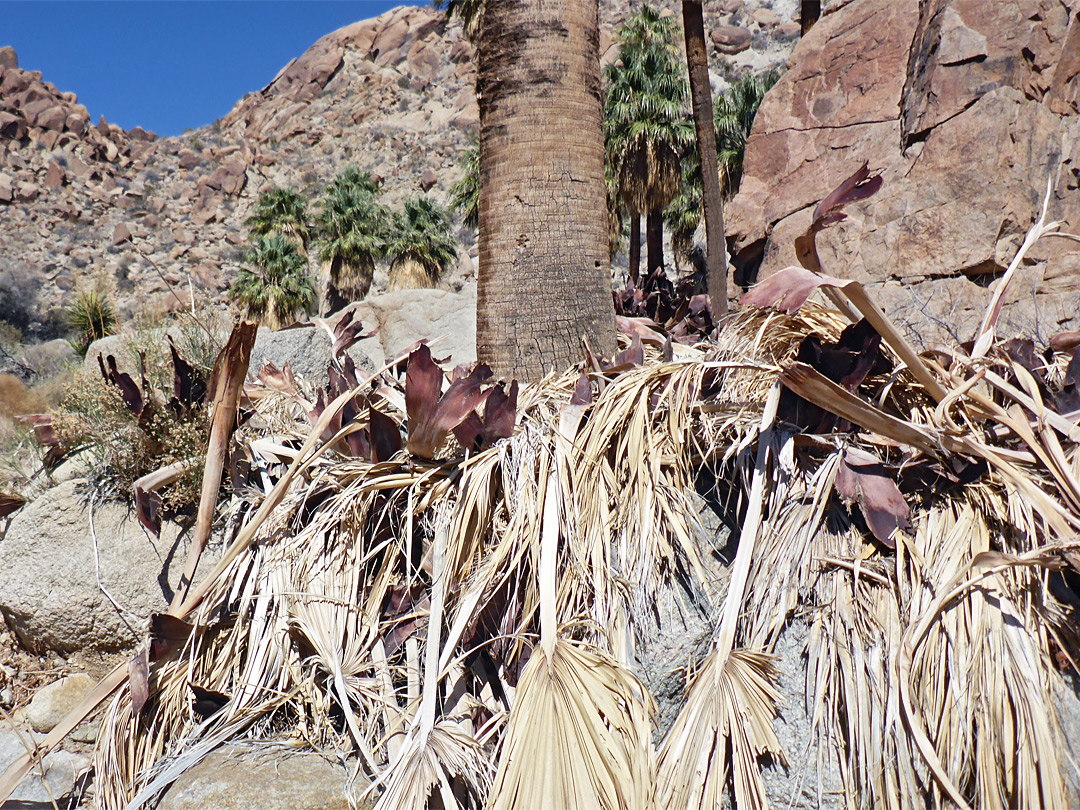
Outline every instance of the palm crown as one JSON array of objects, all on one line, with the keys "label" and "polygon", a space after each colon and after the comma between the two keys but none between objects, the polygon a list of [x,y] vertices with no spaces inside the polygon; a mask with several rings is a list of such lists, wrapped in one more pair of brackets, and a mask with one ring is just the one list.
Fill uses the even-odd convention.
[{"label": "palm crown", "polygon": [[275,186],[260,194],[251,212],[244,222],[253,236],[269,235],[274,232],[279,232],[298,241],[302,249],[306,250],[311,236],[306,199],[298,192],[291,188]]},{"label": "palm crown", "polygon": [[307,263],[294,241],[279,233],[255,236],[250,249],[242,256],[244,265],[240,270],[236,281],[230,289],[230,297],[241,306],[247,317],[260,321],[275,329],[293,322],[299,313],[311,313],[318,298],[314,283],[307,271]]},{"label": "palm crown", "polygon": [[446,210],[424,197],[414,197],[405,201],[403,214],[395,217],[395,230],[389,242],[388,251],[393,258],[389,285],[390,289],[421,286],[433,286],[457,257],[457,246],[452,234],[452,224]]},{"label": "palm crown", "polygon": [[612,164],[621,195],[631,210],[641,212],[661,211],[678,190],[680,182],[680,155],[694,138],[693,124],[686,117],[687,81],[674,40],[679,30],[673,17],[663,18],[652,6],[644,5],[628,18],[619,32],[619,52],[617,60],[606,69],[608,85],[605,95],[605,140],[607,159]]}]

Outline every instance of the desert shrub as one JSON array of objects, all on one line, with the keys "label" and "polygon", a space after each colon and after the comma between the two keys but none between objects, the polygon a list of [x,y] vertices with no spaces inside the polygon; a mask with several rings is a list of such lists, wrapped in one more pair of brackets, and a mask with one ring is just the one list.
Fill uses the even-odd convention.
[{"label": "desert shrub", "polygon": [[38,317],[38,295],[40,283],[26,265],[17,264],[9,266],[5,266],[0,274],[0,320],[24,333],[31,332]]},{"label": "desert shrub", "polygon": [[47,408],[47,403],[44,397],[38,392],[29,388],[16,376],[9,374],[0,374],[0,416],[14,418],[23,415],[44,412]]},{"label": "desert shrub", "polygon": [[79,293],[67,311],[68,323],[73,333],[71,340],[73,346],[79,354],[84,355],[93,341],[116,333],[117,319],[111,302],[105,294],[96,290],[87,290]]},{"label": "desert shrub", "polygon": [[[207,409],[201,405],[179,411],[159,406],[147,414],[136,416],[124,401],[119,389],[96,374],[78,371],[67,386],[63,400],[53,418],[53,426],[61,445],[68,453],[84,450],[94,458],[89,484],[103,497],[130,499],[134,482],[141,476],[167,465],[204,456],[208,426]],[[197,502],[202,476],[201,460],[162,495],[165,508],[176,511]]]}]

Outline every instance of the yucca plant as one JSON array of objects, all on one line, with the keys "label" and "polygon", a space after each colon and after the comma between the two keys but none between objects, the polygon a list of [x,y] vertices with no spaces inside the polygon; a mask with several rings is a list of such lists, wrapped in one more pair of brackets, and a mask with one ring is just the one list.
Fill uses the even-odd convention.
[{"label": "yucca plant", "polygon": [[375,264],[385,253],[392,219],[390,209],[377,201],[378,186],[367,173],[362,173],[351,167],[338,175],[328,186],[320,202],[315,221],[319,236],[317,256],[323,267],[324,296],[322,308],[324,312],[337,311],[352,301],[361,300],[367,295],[373,279]]},{"label": "yucca plant", "polygon": [[96,289],[79,292],[67,311],[67,321],[74,334],[70,342],[80,355],[84,356],[91,343],[99,339],[116,333],[117,319],[111,302],[106,294]]},{"label": "yucca plant", "polygon": [[244,264],[239,271],[237,279],[230,289],[230,297],[243,311],[247,318],[264,323],[273,330],[294,322],[299,315],[313,313],[317,299],[317,293],[314,283],[307,270],[307,262],[294,241],[279,233],[266,236],[256,236],[242,260]]},{"label": "yucca plant", "polygon": [[426,197],[414,197],[406,200],[403,213],[395,217],[394,230],[389,240],[387,249],[391,259],[388,290],[435,287],[441,276],[457,259],[457,244],[452,235],[452,226],[446,210]]},{"label": "yucca plant", "polygon": [[306,198],[295,190],[288,187],[274,186],[269,189],[261,192],[249,215],[244,221],[252,236],[265,236],[277,232],[297,241],[302,251],[306,252],[311,237]]}]

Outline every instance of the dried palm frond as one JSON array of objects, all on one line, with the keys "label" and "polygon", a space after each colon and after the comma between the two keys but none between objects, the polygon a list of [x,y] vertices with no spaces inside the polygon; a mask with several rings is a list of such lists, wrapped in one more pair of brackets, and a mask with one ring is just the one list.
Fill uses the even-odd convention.
[{"label": "dried palm frond", "polygon": [[432,272],[430,268],[415,258],[407,255],[400,258],[391,264],[387,290],[391,291],[404,289],[435,288],[438,284],[438,272]]},{"label": "dried palm frond", "polygon": [[[772,653],[793,620],[805,625],[806,701],[821,772],[836,771],[851,806],[899,808],[928,803],[989,808],[1065,806],[1061,733],[1052,696],[1063,681],[1054,661],[1073,655],[1071,618],[1049,589],[1047,569],[1080,562],[1080,433],[1064,405],[1074,396],[1080,360],[995,344],[975,359],[960,348],[917,356],[856,284],[800,272],[773,282],[773,295],[792,282],[805,297],[827,285],[867,322],[849,326],[845,312],[806,302],[794,312],[747,311],[734,318],[713,346],[681,346],[663,361],[655,329],[627,321],[645,347],[608,366],[604,357],[518,390],[513,431],[506,430],[508,394],[496,397],[477,371],[454,376],[471,391],[469,403],[432,421],[450,392],[440,369],[429,368],[427,417],[389,367],[364,383],[378,409],[355,407],[360,390],[342,392],[310,429],[305,405],[317,401],[302,381],[277,380],[289,393],[251,389],[256,416],[238,431],[233,500],[220,512],[243,522],[235,545],[180,609],[192,628],[148,661],[145,706],[122,689],[109,708],[96,754],[99,808],[147,803],[215,746],[234,737],[290,736],[348,760],[381,807],[693,807],[718,804],[731,790],[739,807],[765,806],[761,762],[786,759],[772,726],[779,699]],[[652,698],[632,671],[661,593],[682,586],[709,616],[721,614],[711,653],[691,660],[687,702],[657,755],[652,748]],[[723,581],[712,581],[721,553],[699,527],[690,493],[703,467],[712,474],[738,549]],[[368,429],[376,409],[398,441],[385,455],[347,457],[348,438]],[[877,522],[871,475],[890,482],[894,521]],[[852,376],[821,359],[844,354],[862,370]],[[843,334],[868,333],[875,339],[842,346]],[[121,671],[99,689],[107,695],[124,679]],[[330,413],[353,401],[348,420]],[[799,421],[816,407],[813,427]]]}]

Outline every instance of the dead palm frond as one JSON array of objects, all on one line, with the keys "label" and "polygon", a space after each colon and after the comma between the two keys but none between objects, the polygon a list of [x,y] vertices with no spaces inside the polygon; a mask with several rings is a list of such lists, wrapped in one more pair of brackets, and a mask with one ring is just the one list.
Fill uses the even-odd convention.
[{"label": "dead palm frond", "polygon": [[[177,647],[148,661],[144,706],[121,689],[108,710],[97,749],[97,807],[111,809],[149,802],[186,769],[228,738],[281,735],[348,759],[382,807],[693,807],[717,804],[732,791],[740,808],[765,806],[761,759],[785,760],[772,725],[779,701],[772,650],[794,620],[806,624],[806,700],[821,768],[838,771],[850,806],[899,808],[925,803],[986,808],[1064,806],[1062,739],[1052,695],[1063,682],[1054,660],[1073,655],[1071,618],[1049,589],[1047,570],[1080,562],[1080,437],[1069,408],[1080,360],[1052,355],[1029,369],[1023,351],[993,342],[979,358],[957,348],[918,356],[857,284],[800,270],[764,287],[792,312],[752,310],[735,317],[713,346],[671,346],[667,361],[652,342],[642,362],[605,367],[600,359],[519,390],[512,436],[457,443],[453,416],[422,416],[390,366],[329,404],[313,430],[307,424],[312,392],[248,391],[255,414],[240,431],[232,501],[218,513],[240,523],[236,543],[177,611],[193,628]],[[661,593],[682,584],[718,623],[711,652],[690,663],[686,703],[657,753],[652,748],[652,698],[633,673],[640,637]],[[714,475],[739,547],[722,583],[711,579],[714,538],[703,537],[688,492],[705,466]],[[383,456],[344,456],[348,437],[375,430],[373,412],[398,439]],[[889,482],[903,507],[883,531],[874,483]],[[455,377],[487,419],[494,394],[473,373]],[[427,383],[435,409],[451,394],[436,367]],[[825,287],[846,306],[831,310],[805,300]],[[853,376],[819,361],[830,352],[862,369]],[[875,329],[847,327],[847,312],[865,316]],[[111,675],[94,700],[123,684],[122,672]],[[845,349],[853,332],[874,338]],[[350,402],[352,422],[332,416]]]}]

